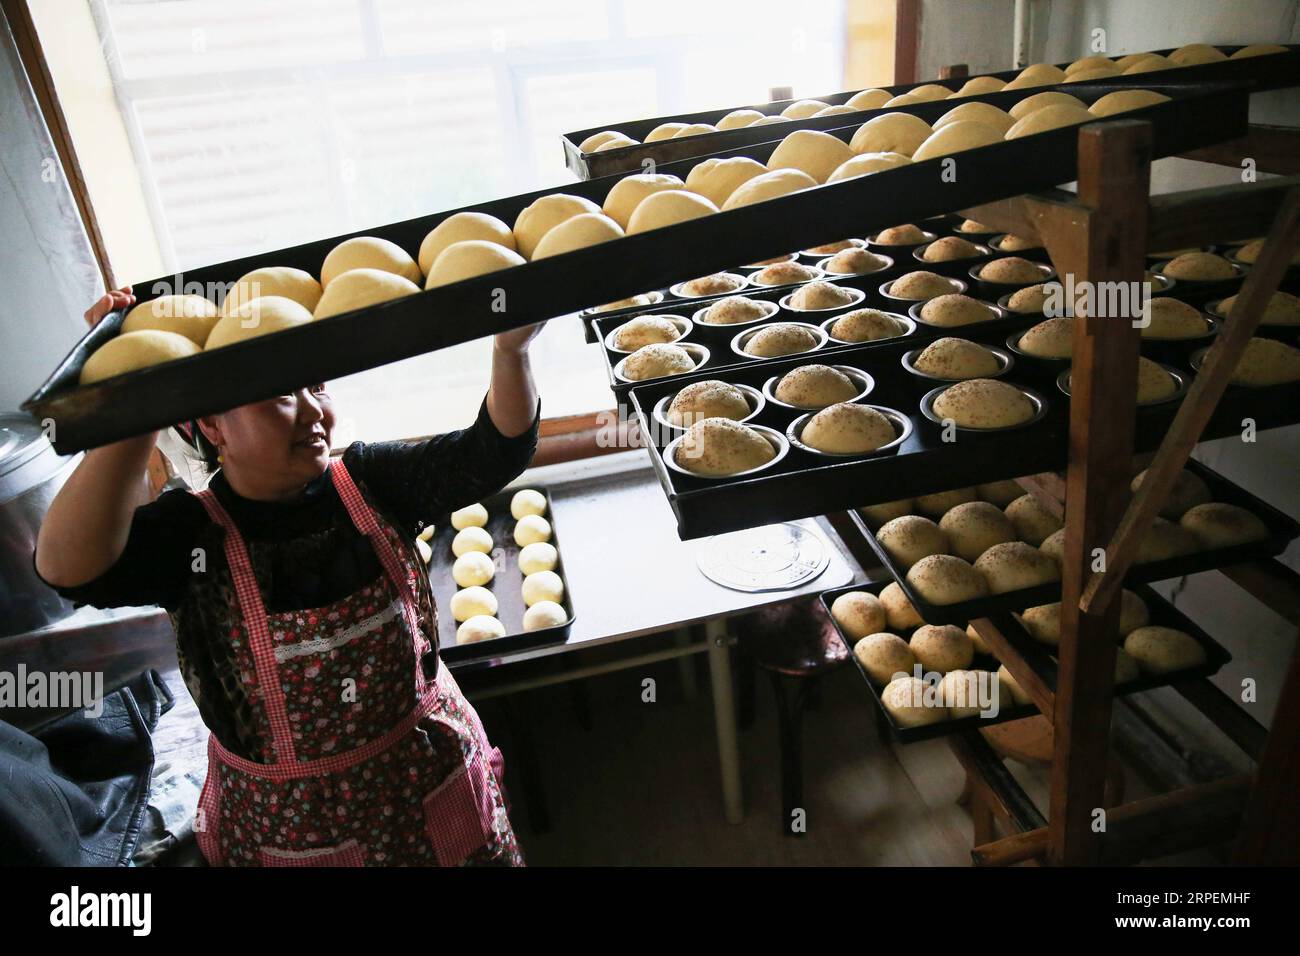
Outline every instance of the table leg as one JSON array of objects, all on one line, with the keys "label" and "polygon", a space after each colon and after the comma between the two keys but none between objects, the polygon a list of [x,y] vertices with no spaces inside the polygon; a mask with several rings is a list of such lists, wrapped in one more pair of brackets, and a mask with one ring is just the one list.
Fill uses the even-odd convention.
[{"label": "table leg", "polygon": [[744,813],[739,748],[733,694],[729,641],[724,620],[708,620],[705,625],[715,717],[715,725],[721,770],[725,817],[728,823],[737,824],[742,822]]},{"label": "table leg", "polygon": [[[696,677],[696,655],[685,654],[677,658],[677,662],[684,700],[693,701],[698,697],[698,683]],[[686,648],[691,643],[692,637],[689,626],[677,629],[674,633],[674,643],[681,648]]]}]

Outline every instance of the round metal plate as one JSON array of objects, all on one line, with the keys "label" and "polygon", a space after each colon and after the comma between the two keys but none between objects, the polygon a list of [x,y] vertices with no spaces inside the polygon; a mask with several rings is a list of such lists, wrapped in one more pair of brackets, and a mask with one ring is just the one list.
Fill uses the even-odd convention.
[{"label": "round metal plate", "polygon": [[710,539],[698,559],[698,566],[705,576],[716,583],[733,590],[755,592],[792,589],[820,575],[828,567],[830,558],[826,543],[812,531],[793,523],[780,523],[716,536]]}]

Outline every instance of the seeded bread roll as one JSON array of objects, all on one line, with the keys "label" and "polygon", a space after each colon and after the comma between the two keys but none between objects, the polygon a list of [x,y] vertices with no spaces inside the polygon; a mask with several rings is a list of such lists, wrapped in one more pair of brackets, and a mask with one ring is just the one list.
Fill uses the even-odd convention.
[{"label": "seeded bread roll", "polygon": [[681,289],[687,296],[696,297],[702,297],[723,294],[735,291],[744,284],[744,279],[732,273],[718,273],[697,278],[684,282]]},{"label": "seeded bread roll", "polygon": [[854,645],[854,654],[875,684],[882,686],[889,684],[897,674],[911,675],[916,663],[915,657],[907,642],[898,636],[887,632],[876,632],[863,637]]},{"label": "seeded bread roll", "polygon": [[1200,542],[1192,532],[1181,526],[1160,518],[1154,518],[1151,526],[1141,540],[1135,562],[1139,564],[1187,555],[1201,549]]},{"label": "seeded bread roll", "polygon": [[1064,561],[1065,535],[1065,530],[1061,529],[1054,532],[1045,539],[1039,547],[1042,552],[1056,561],[1058,565],[1063,565]]},{"label": "seeded bread roll", "polygon": [[628,380],[639,381],[670,375],[681,374],[694,370],[695,362],[690,353],[675,344],[651,344],[639,348],[623,361],[622,373]]},{"label": "seeded bread roll", "polygon": [[[1268,301],[1260,321],[1262,325],[1278,325],[1293,326],[1300,325],[1300,298],[1287,292],[1275,292]],[[1215,310],[1222,317],[1229,316],[1238,296],[1233,295],[1219,302]]]},{"label": "seeded bread roll", "polygon": [[1232,382],[1236,384],[1257,387],[1279,384],[1300,380],[1300,349],[1274,339],[1251,338],[1232,375]]},{"label": "seeded bread roll", "polygon": [[968,624],[966,628],[967,636],[971,639],[974,650],[976,654],[989,655],[993,654],[990,648],[975,628],[973,624]]},{"label": "seeded bread roll", "polygon": [[956,231],[968,234],[977,234],[981,235],[995,233],[997,230],[971,219],[964,219],[957,227]]},{"label": "seeded bread roll", "polygon": [[805,251],[810,254],[825,256],[831,256],[839,252],[851,249],[860,249],[865,248],[865,240],[854,238],[850,238],[810,247]]},{"label": "seeded bread roll", "polygon": [[1020,497],[1025,493],[1023,488],[1014,480],[1004,480],[977,485],[976,490],[980,498],[1003,509],[1013,501]]},{"label": "seeded bread roll", "polygon": [[907,579],[911,585],[927,602],[937,605],[958,603],[987,595],[988,589],[983,576],[964,560],[950,555],[932,555],[919,560],[907,573]]},{"label": "seeded bread roll", "polygon": [[914,366],[921,371],[940,378],[954,380],[987,377],[997,374],[1001,366],[997,356],[986,347],[964,339],[945,337],[934,341],[924,348],[913,361]]},{"label": "seeded bread roll", "polygon": [[857,508],[859,512],[871,527],[878,528],[882,526],[895,518],[912,513],[913,499],[907,498],[865,506]]},{"label": "seeded bread roll", "polygon": [[904,334],[908,328],[898,319],[890,314],[866,307],[846,313],[835,320],[830,327],[830,335],[838,340],[857,343],[889,338]]},{"label": "seeded bread roll", "polygon": [[919,515],[906,515],[889,521],[876,532],[876,539],[899,565],[906,569],[910,567],[922,558],[930,555],[946,553],[950,548],[946,534],[932,521]]},{"label": "seeded bread roll", "polygon": [[638,294],[633,296],[595,307],[590,310],[594,313],[602,313],[640,306],[647,306],[653,304],[650,294]]},{"label": "seeded bread roll", "polygon": [[834,254],[825,264],[826,272],[837,275],[864,275],[885,270],[889,265],[888,259],[864,249],[850,248]]},{"label": "seeded bread roll", "polygon": [[1143,338],[1168,340],[1190,338],[1204,335],[1208,329],[1207,321],[1196,308],[1172,297],[1156,297],[1147,302],[1145,312],[1148,324],[1140,329],[1140,333]]},{"label": "seeded bread roll", "polygon": [[879,599],[886,611],[888,627],[893,631],[904,632],[923,624],[923,621],[897,582],[892,582],[880,591]]},{"label": "seeded bread roll", "polygon": [[682,332],[676,323],[663,316],[639,316],[622,325],[614,332],[613,343],[616,348],[631,352],[651,344],[664,344],[673,342],[681,337]]},{"label": "seeded bread roll", "polygon": [[914,224],[905,224],[884,229],[878,232],[874,240],[877,245],[914,245],[926,241],[927,233]]},{"label": "seeded bread roll", "polygon": [[981,267],[978,274],[985,281],[1008,284],[1035,283],[1044,279],[1044,271],[1041,266],[1021,257],[1010,256],[992,260]]},{"label": "seeded bread roll", "polygon": [[717,380],[707,380],[689,384],[675,395],[665,412],[665,417],[671,424],[686,427],[708,418],[724,418],[738,421],[747,417],[752,410],[744,393],[732,384]]},{"label": "seeded bread roll", "polygon": [[717,325],[740,324],[758,320],[770,314],[772,310],[766,303],[740,295],[720,299],[706,309],[697,321],[704,324]]},{"label": "seeded bread roll", "polygon": [[1028,354],[1042,358],[1057,359],[1067,359],[1072,357],[1074,320],[1070,317],[1063,316],[1046,319],[1027,330],[1018,341],[1019,348]]},{"label": "seeded bread roll", "polygon": [[881,693],[881,703],[900,727],[914,727],[925,726],[945,721],[948,716],[947,708],[940,705],[930,706],[925,705],[927,687],[924,682],[914,677],[903,677],[890,682]]},{"label": "seeded bread roll", "polygon": [[957,719],[978,716],[982,713],[979,685],[981,672],[962,669],[956,669],[945,674],[938,685],[941,701],[947,706],[950,719]]},{"label": "seeded bread roll", "polygon": [[958,292],[960,287],[955,280],[927,271],[920,270],[908,273],[892,282],[888,290],[891,295],[899,298],[918,301],[928,300],[944,295]]},{"label": "seeded bread roll", "polygon": [[974,648],[964,629],[951,625],[921,625],[910,637],[909,646],[917,661],[925,671],[935,671],[943,673],[968,667],[973,662]]},{"label": "seeded bread roll", "polygon": [[1041,545],[1048,536],[1063,527],[1062,521],[1053,515],[1031,494],[1025,493],[1006,506],[1005,513],[1015,527],[1017,535],[1020,539],[1035,546]]},{"label": "seeded bread roll", "polygon": [[986,304],[961,293],[950,293],[931,298],[920,310],[920,318],[929,324],[942,327],[956,327],[990,321],[998,317],[998,313]]},{"label": "seeded bread roll", "polygon": [[1035,547],[1018,540],[994,545],[985,551],[974,563],[975,569],[983,575],[991,593],[999,594],[1060,580],[1060,570],[1056,561]]},{"label": "seeded bread roll", "polygon": [[853,303],[858,297],[853,290],[822,281],[815,281],[800,288],[790,295],[789,308],[793,310],[804,311],[826,310],[842,307]]},{"label": "seeded bread roll", "polygon": [[778,357],[811,351],[817,348],[819,344],[818,338],[812,329],[792,323],[774,323],[760,329],[749,338],[744,348],[745,353],[753,356],[767,358]]},{"label": "seeded bread roll", "polygon": [[1157,363],[1140,356],[1138,363],[1138,370],[1136,400],[1139,405],[1149,404],[1163,400],[1175,394],[1177,390],[1177,384],[1168,371]]},{"label": "seeded bread roll", "polygon": [[810,364],[796,367],[784,375],[772,391],[778,400],[800,408],[819,409],[850,400],[857,395],[859,388],[847,375],[837,369],[822,364]]},{"label": "seeded bread roll", "polygon": [[[1264,249],[1266,239],[1258,238],[1234,250],[1231,254],[1231,258],[1239,262],[1250,264],[1254,264]],[[1290,265],[1300,264],[1300,250],[1296,250],[1290,258]]]},{"label": "seeded bread roll", "polygon": [[922,495],[915,498],[915,504],[917,511],[937,521],[951,509],[965,503],[975,501],[977,497],[974,488],[966,487]]},{"label": "seeded bread roll", "polygon": [[893,423],[875,408],[864,405],[841,403],[830,406],[815,413],[803,427],[800,438],[803,443],[820,451],[833,454],[859,454],[873,451],[894,440],[896,435]]},{"label": "seeded bread roll", "polygon": [[839,595],[832,604],[831,611],[832,617],[848,637],[855,640],[884,630],[887,625],[887,612],[875,594],[863,591],[852,591]]},{"label": "seeded bread roll", "polygon": [[685,470],[702,476],[721,477],[755,469],[773,460],[777,451],[762,434],[742,424],[724,418],[710,418],[690,426],[675,452],[675,463]]},{"label": "seeded bread roll", "polygon": [[1148,625],[1135,630],[1125,638],[1123,650],[1134,659],[1143,672],[1160,675],[1174,672],[1201,665],[1205,660],[1205,652],[1199,643],[1187,633],[1172,628]]},{"label": "seeded bread roll", "polygon": [[947,539],[950,552],[979,567],[977,559],[995,545],[1016,540],[1015,527],[997,506],[986,501],[976,501],[961,504],[949,510],[941,519],[938,526]]},{"label": "seeded bread roll", "polygon": [[1030,697],[1021,687],[1004,665],[1000,665],[997,674],[1000,687],[1000,702],[1008,702],[1018,705],[1025,705],[1030,703]]},{"label": "seeded bread roll", "polygon": [[921,253],[921,258],[928,262],[945,262],[977,257],[983,253],[980,247],[970,241],[954,236],[942,237],[927,245]]},{"label": "seeded bread roll", "polygon": [[1183,281],[1220,281],[1234,278],[1236,273],[1231,263],[1225,258],[1212,253],[1198,251],[1185,253],[1176,257],[1165,264],[1162,271],[1167,276]]},{"label": "seeded bread roll", "polygon": [[779,262],[768,266],[753,275],[751,280],[754,284],[762,286],[777,286],[808,281],[819,277],[819,270],[815,267],[795,262]]},{"label": "seeded bread roll", "polygon": [[1257,541],[1268,537],[1268,528],[1255,514],[1237,506],[1220,502],[1208,502],[1193,506],[1180,517],[1179,525],[1194,534],[1202,548],[1220,548]]},{"label": "seeded bread roll", "polygon": [[988,429],[1013,427],[1030,420],[1037,413],[1033,403],[1019,388],[995,379],[977,378],[958,382],[939,393],[932,403],[933,410],[940,418],[949,419],[961,427]]}]

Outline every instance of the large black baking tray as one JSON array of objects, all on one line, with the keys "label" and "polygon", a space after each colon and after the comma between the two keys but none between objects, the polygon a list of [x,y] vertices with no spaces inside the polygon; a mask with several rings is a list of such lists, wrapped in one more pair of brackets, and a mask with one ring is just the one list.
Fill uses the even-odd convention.
[{"label": "large black baking tray", "polygon": [[565,642],[575,617],[568,580],[564,573],[563,555],[548,488],[538,485],[528,485],[543,494],[547,502],[545,517],[552,524],[551,542],[560,554],[555,572],[566,582],[562,605],[569,615],[565,624],[529,632],[523,630],[522,621],[525,609],[520,588],[524,579],[518,565],[519,547],[512,536],[515,522],[510,510],[511,499],[518,489],[509,489],[481,501],[490,516],[485,528],[495,541],[491,557],[496,568],[494,579],[488,587],[498,599],[498,617],[508,632],[502,637],[470,644],[456,644],[456,631],[459,625],[451,615],[450,600],[459,589],[452,576],[452,542],[457,532],[450,524],[449,515],[437,516],[435,533],[429,542],[433,555],[428,567],[430,585],[438,610],[438,636],[439,656],[451,666],[494,659],[504,654],[529,648]]},{"label": "large black baking tray", "polygon": [[[1231,658],[1230,654],[1201,628],[1148,586],[1132,588],[1149,608],[1151,624],[1169,627],[1185,632],[1199,643],[1205,652],[1205,662],[1199,666],[1164,675],[1141,674],[1133,681],[1114,685],[1115,696],[1124,696],[1216,674]],[[1020,705],[999,699],[999,714],[995,717],[973,716],[920,727],[901,727],[880,701],[882,689],[872,681],[853,652],[855,642],[843,634],[836,624],[836,633],[846,646],[876,705],[895,739],[904,744],[933,739],[1036,715],[1040,712],[1032,703]],[[1050,646],[1034,640],[1012,614],[1001,613],[990,619],[1047,686],[1056,689],[1057,665]],[[852,585],[824,592],[820,598],[829,618],[834,621],[829,609],[840,594],[861,590],[878,595],[887,582],[875,582],[863,585]],[[970,668],[996,672],[999,663],[994,656],[977,654]],[[909,634],[898,634],[906,641]]]},{"label": "large black baking tray", "polygon": [[[1040,92],[1057,90],[1076,95],[1075,90],[1094,83],[1051,84],[1025,90],[974,95],[955,100],[945,99],[911,106],[893,107],[709,133],[592,153],[582,153],[579,146],[588,136],[607,130],[620,131],[639,141],[660,124],[670,121],[712,124],[735,109],[751,109],[774,116],[798,100],[793,99],[617,123],[564,134],[561,138],[567,168],[582,180],[644,170],[647,160],[656,166],[780,138],[797,129],[833,130],[847,124],[858,125],[886,112],[910,112],[930,123],[954,107],[967,102],[986,102],[1004,109],[1020,99]],[[1096,85],[1156,89],[1168,84],[1246,81],[1257,91],[1300,85],[1300,45],[1291,45],[1292,52],[1098,80]],[[880,87],[896,96],[923,85],[940,84],[956,90],[973,76]],[[817,99],[831,105],[844,104],[860,89],[798,99]],[[984,74],[1007,82],[1021,71],[1013,70]],[[1221,46],[1228,53],[1241,47]],[[1167,55],[1171,50],[1149,51]]]},{"label": "large black baking tray", "polygon": [[[123,315],[115,312],[89,332],[23,407],[37,419],[52,421],[51,440],[61,454],[93,447],[330,379],[572,312],[745,262],[754,262],[823,243],[1072,180],[1077,176],[1077,128],[1068,127],[962,153],[962,175],[935,188],[946,158],[938,158],[816,188],[534,262],[81,387],[76,384],[84,359],[118,331]],[[1154,157],[1237,138],[1247,130],[1247,84],[1193,84],[1168,88],[1172,100],[1123,115],[1152,122]],[[427,232],[457,209],[236,260],[137,285],[156,294],[197,284],[228,284],[255,267],[293,265],[315,275],[329,250],[351,235],[372,235],[394,241],[413,255]],[[604,178],[466,207],[513,222],[521,210],[542,195],[566,191],[600,203],[618,179]],[[769,143],[728,152],[766,161],[776,144]],[[1085,99],[1103,95],[1105,87],[1077,83],[1073,92]],[[685,176],[696,160],[661,168]],[[847,141],[852,129],[834,131]]]},{"label": "large black baking tray", "polygon": [[[1067,462],[1069,398],[1057,388],[1056,379],[1064,364],[1018,359],[1005,380],[1031,389],[1046,401],[1046,412],[1031,425],[988,433],[958,432],[958,441],[944,443],[940,426],[921,415],[920,397],[937,383],[912,376],[901,366],[901,354],[917,346],[914,339],[851,347],[834,352],[835,364],[860,367],[874,378],[876,388],[863,400],[903,412],[913,424],[911,435],[889,455],[829,460],[792,449],[774,468],[726,480],[681,475],[664,464],[663,449],[673,436],[651,420],[655,403],[693,381],[713,377],[761,388],[766,379],[810,360],[803,356],[733,367],[714,376],[704,372],[635,385],[628,393],[651,459],[685,539],[822,514],[826,512],[1064,468]],[[1258,430],[1300,423],[1300,382],[1259,388],[1229,386],[1202,434],[1204,440],[1241,434],[1243,418],[1253,420]],[[1179,406],[1176,400],[1136,409],[1135,452],[1154,450],[1160,444]],[[1173,354],[1174,343],[1161,343],[1161,361],[1190,378],[1192,357],[1205,340],[1182,343],[1180,355]],[[964,326],[954,334],[993,346],[1005,345],[1005,328],[987,328]],[[796,415],[770,403],[753,423],[784,431]],[[1025,329],[1041,317],[1027,316],[1022,319]]]},{"label": "large black baking tray", "polygon": [[[1224,548],[1208,549],[1170,559],[1131,565],[1126,583],[1164,580],[1274,556],[1284,551],[1289,542],[1300,535],[1300,523],[1192,458],[1185,468],[1203,479],[1210,490],[1213,501],[1237,505],[1256,515],[1268,527],[1269,535],[1260,541]],[[951,605],[934,605],[924,599],[907,580],[906,571],[878,541],[856,509],[850,513],[884,567],[892,574],[921,616],[930,623],[963,623],[973,619],[1060,601],[1061,585],[1056,582],[984,597]]]}]

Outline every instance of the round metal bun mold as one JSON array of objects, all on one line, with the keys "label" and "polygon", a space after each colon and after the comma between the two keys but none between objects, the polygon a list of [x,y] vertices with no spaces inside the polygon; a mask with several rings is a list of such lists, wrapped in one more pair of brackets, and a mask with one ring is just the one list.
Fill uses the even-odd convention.
[{"label": "round metal bun mold", "polygon": [[[851,366],[833,365],[830,367],[846,375],[859,389],[858,393],[844,401],[851,403],[857,403],[872,393],[875,387],[875,379],[868,372]],[[781,400],[776,396],[775,389],[784,375],[774,375],[767,379],[762,386],[762,393],[767,402],[775,407],[800,412],[818,411],[820,408],[793,405]]]},{"label": "round metal bun mold", "polygon": [[[669,290],[670,294],[681,299],[691,300],[738,294],[743,289],[747,288],[750,284],[750,276],[734,271],[728,271],[719,273],[712,273],[708,275],[728,275],[740,280],[740,285],[733,289],[723,293],[714,292],[698,295],[691,295],[682,291],[683,285],[695,279],[682,280],[672,285]],[[704,278],[708,276],[695,277]]]},{"label": "round metal bun mold", "polygon": [[[1009,431],[1025,428],[1038,422],[1046,415],[1049,406],[1046,399],[1036,391],[1019,384],[1013,386],[1026,395],[1035,406],[1035,414],[1025,421],[1014,425],[998,428],[978,428],[952,423],[957,430],[975,433],[993,433]],[[945,420],[934,411],[933,403],[940,394],[956,382],[938,386],[925,394],[919,401],[920,412],[933,423],[943,427]]]},{"label": "round metal bun mold", "polygon": [[851,311],[860,306],[866,297],[866,291],[850,287],[840,287],[855,295],[853,301],[846,304],[841,304],[819,309],[799,309],[791,306],[790,300],[799,290],[797,289],[787,293],[778,300],[779,308],[794,314],[824,314],[839,310],[846,310]]},{"label": "round metal bun mold", "polygon": [[758,474],[773,468],[787,456],[790,450],[790,443],[784,434],[777,430],[768,426],[748,424],[746,425],[767,439],[776,451],[774,458],[758,467],[729,475],[715,476],[698,474],[685,469],[675,461],[675,451],[686,436],[685,432],[672,439],[664,448],[662,457],[666,467],[679,474],[703,481],[723,481]]},{"label": "round metal bun mold", "polygon": [[[827,333],[819,326],[803,322],[785,320],[758,327],[750,327],[736,334],[731,341],[731,349],[733,353],[748,361],[764,361],[775,358],[790,358],[795,356],[812,354],[824,348],[829,340]],[[818,341],[814,347],[806,351],[790,353],[780,356],[757,356],[744,351],[744,347],[748,340],[764,329],[783,324],[794,325],[811,330]]]},{"label": "round metal bun mold", "polygon": [[906,314],[920,326],[950,334],[962,329],[978,329],[987,327],[990,323],[1018,317],[1018,313],[1010,313],[999,305],[982,299],[974,300],[992,310],[994,314],[991,318],[984,321],[953,326],[941,326],[921,318],[921,311],[930,300],[914,301],[909,307]]},{"label": "round metal bun mold", "polygon": [[[915,366],[915,360],[924,350],[924,346],[905,352],[900,358],[900,362],[911,375],[934,382],[952,384],[969,379],[955,379],[938,376],[922,371]],[[972,376],[972,378],[989,378],[993,379],[1005,377],[1015,367],[1015,359],[1011,353],[1002,349],[980,343],[973,343],[988,349],[998,359],[1000,367],[998,371],[990,375]]]},{"label": "round metal bun mold", "polygon": [[1028,260],[1041,272],[1039,277],[1027,282],[1003,282],[980,277],[977,272],[1000,258],[1009,258],[1010,254],[981,262],[971,266],[966,273],[974,288],[979,289],[986,297],[995,301],[1007,292],[1014,292],[1024,288],[1059,279],[1055,269],[1051,264]]},{"label": "round metal bun mold", "polygon": [[767,310],[764,315],[744,322],[734,323],[714,323],[705,321],[703,317],[712,307],[723,299],[718,299],[699,309],[692,315],[692,321],[695,326],[708,330],[742,328],[770,319],[779,313],[780,309],[776,303],[768,300],[755,300],[764,306]]},{"label": "round metal bun mold", "polygon": [[[816,275],[796,281],[769,285],[756,281],[756,277],[761,269],[749,275],[749,288],[766,291],[799,286],[826,278],[824,274],[817,266],[808,266],[816,270]],[[798,263],[796,264],[807,266],[807,263]]]},{"label": "round metal bun mold", "polygon": [[977,255],[955,259],[932,262],[922,258],[923,252],[931,246],[933,242],[914,247],[911,251],[911,258],[917,269],[929,271],[952,278],[966,279],[969,264],[989,261],[995,254],[984,244],[974,243],[980,251]]},{"label": "round metal bun mold", "polygon": [[873,251],[889,250],[904,251],[909,251],[914,248],[932,242],[938,237],[936,233],[929,229],[922,228],[923,238],[919,241],[914,243],[892,244],[885,244],[877,242],[875,236],[879,235],[879,231],[866,236],[867,248]]},{"label": "round metal bun mold", "polygon": [[[742,423],[748,423],[763,411],[768,400],[762,391],[749,385],[733,382],[727,382],[743,393],[751,409],[750,413],[743,418],[738,420]],[[674,433],[686,431],[686,426],[677,425],[666,419],[666,413],[671,403],[679,393],[675,392],[664,396],[652,407],[652,419],[661,427]]]},{"label": "round metal bun mold", "polygon": [[803,429],[812,417],[821,410],[805,412],[791,421],[786,430],[786,437],[792,447],[806,454],[834,460],[861,459],[891,453],[903,444],[912,434],[913,426],[909,418],[897,410],[883,406],[864,404],[864,407],[872,408],[884,415],[894,427],[895,438],[873,450],[864,452],[836,453],[822,451],[804,443],[800,437]]},{"label": "round metal bun mold", "polygon": [[664,318],[669,320],[678,327],[680,333],[677,338],[666,344],[687,344],[682,341],[693,331],[693,321],[687,318],[670,314],[644,313],[640,315],[629,317],[628,321],[609,331],[604,338],[603,343],[606,349],[611,352],[627,355],[637,350],[618,348],[614,343],[614,339],[620,329],[625,325],[638,318]]},{"label": "round metal bun mold", "polygon": [[822,270],[824,279],[831,281],[838,279],[848,279],[881,274],[889,271],[895,266],[896,262],[895,258],[873,250],[865,250],[886,260],[886,264],[879,269],[860,273],[842,273],[829,271],[828,266],[833,256],[822,258],[815,263],[818,268]]},{"label": "round metal bun mold", "polygon": [[861,311],[861,308],[851,308],[846,312],[826,318],[821,324],[821,328],[827,333],[828,342],[838,345],[867,345],[882,342],[892,341],[912,335],[916,332],[917,324],[910,316],[883,310],[874,310],[889,316],[904,325],[905,330],[893,336],[862,341],[853,341],[836,338],[831,332],[831,328],[836,322],[855,311]]},{"label": "round metal bun mold", "polygon": [[[1185,395],[1189,384],[1188,380],[1190,377],[1187,373],[1163,363],[1158,363],[1173,379],[1176,386],[1174,393],[1166,397],[1150,402],[1140,403],[1136,406],[1139,410],[1161,406],[1171,402],[1180,401]],[[1056,379],[1057,388],[1067,397],[1071,397],[1070,378],[1073,368],[1066,368],[1059,373]]]},{"label": "round metal bun mold", "polygon": [[[903,304],[907,307],[919,302],[924,303],[929,299],[921,300],[906,298],[894,295],[887,290],[902,275],[882,282],[877,290],[878,295],[888,302]],[[948,276],[943,276],[958,286],[949,293],[942,294],[967,294],[970,287],[968,282],[959,278]],[[931,271],[929,270],[912,270],[916,271]]]},{"label": "round metal bun mold", "polygon": [[598,318],[610,315],[616,315],[624,311],[634,309],[644,309],[662,303],[665,297],[663,291],[655,290],[644,294],[650,299],[649,305],[631,306],[625,306],[619,309],[604,311],[597,311],[598,307],[591,307],[583,310],[578,314],[582,317]]},{"label": "round metal bun mold", "polygon": [[[828,254],[824,252],[815,252],[810,249],[802,249],[797,254],[799,258],[815,261],[828,258],[836,253]],[[847,240],[839,240],[842,241],[848,241],[858,248],[867,250],[867,243],[865,239],[852,237]],[[829,245],[832,243],[825,243],[822,245]]]},{"label": "round metal bun mold", "polygon": [[632,353],[619,360],[613,368],[613,374],[617,381],[630,385],[637,385],[653,381],[658,381],[679,375],[692,374],[700,369],[710,360],[710,350],[705,346],[695,343],[674,342],[668,344],[675,344],[684,349],[696,359],[694,368],[688,371],[666,376],[660,376],[644,379],[631,379],[624,376],[622,370],[625,363]]}]

